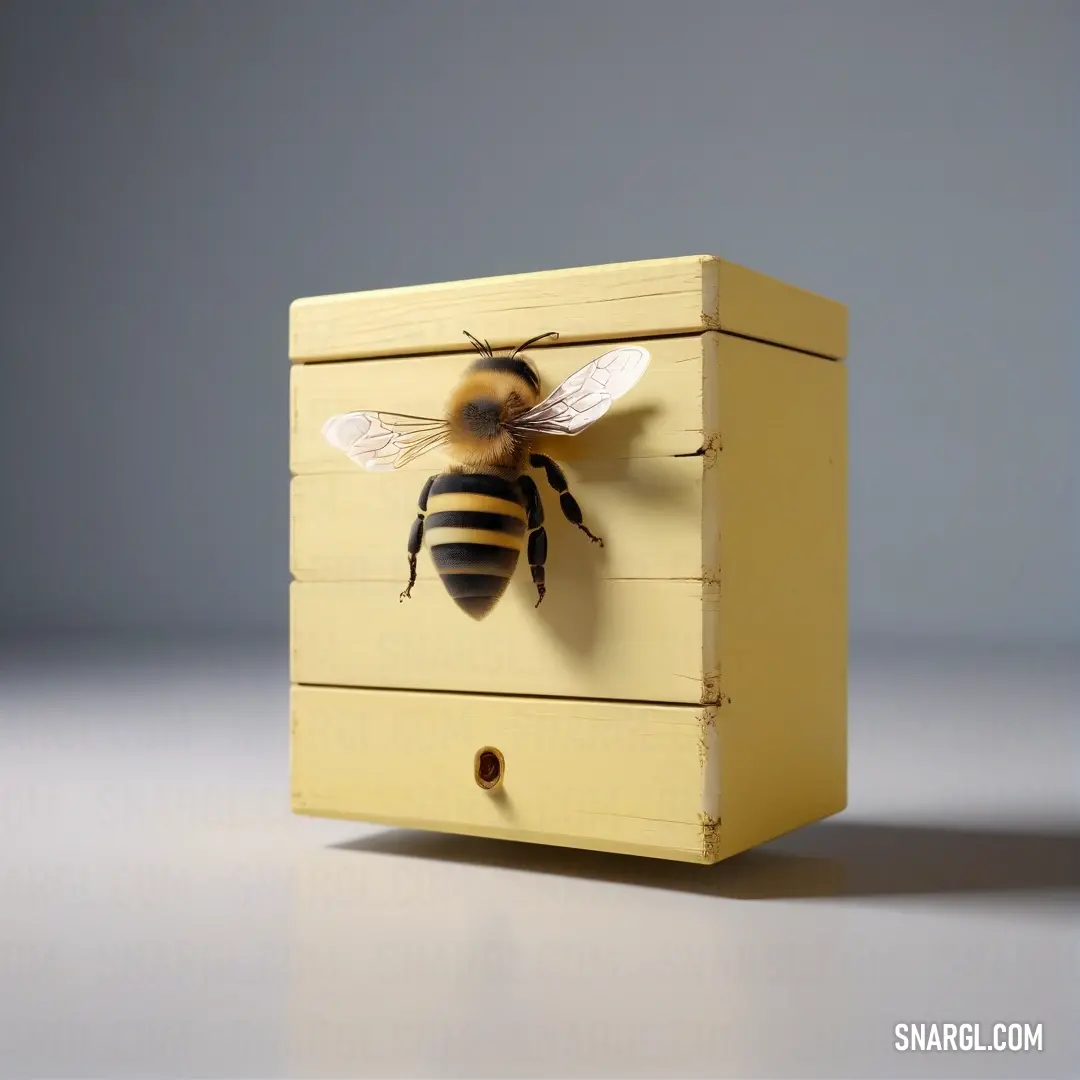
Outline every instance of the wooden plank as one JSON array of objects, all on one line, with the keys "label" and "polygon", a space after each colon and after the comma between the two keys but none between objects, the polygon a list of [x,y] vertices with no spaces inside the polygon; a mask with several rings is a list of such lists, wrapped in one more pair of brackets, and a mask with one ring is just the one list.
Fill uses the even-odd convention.
[{"label": "wooden plank", "polygon": [[536,594],[528,575],[519,573],[494,611],[481,622],[473,622],[458,609],[437,580],[419,582],[410,599],[399,603],[402,581],[294,582],[291,586],[291,681],[308,684],[699,704],[715,700],[716,656],[706,656],[705,621],[715,619],[716,603],[712,590],[700,582],[627,579],[605,580],[599,576],[549,580],[547,596],[540,608],[535,607]]},{"label": "wooden plank", "polygon": [[558,331],[564,343],[609,341],[673,334],[695,334],[718,329],[840,359],[847,351],[847,310],[843,305],[719,258],[703,255],[592,266],[304,298],[294,301],[290,309],[290,356],[294,363],[466,351],[465,329],[499,348],[511,348],[537,334]]},{"label": "wooden plank", "polygon": [[[624,578],[700,579],[703,573],[702,533],[703,461],[701,457],[591,461],[573,464],[566,469],[570,489],[581,506],[588,526],[606,542],[601,550],[561,514],[558,498],[540,471],[535,475],[545,507],[545,525],[549,538],[548,578],[555,588],[563,581],[592,577],[608,580]],[[406,544],[424,477],[411,470],[369,474],[354,467],[351,471],[299,475],[291,481],[291,574],[299,581],[384,581],[403,585],[407,579]],[[426,546],[418,559],[418,580],[440,586]],[[528,580],[528,568],[523,559],[518,572]],[[716,545],[712,545],[713,570],[717,569]]]},{"label": "wooden plank", "polygon": [[[291,374],[291,468],[294,473],[356,472],[358,467],[324,441],[320,429],[328,416],[341,412],[368,409],[437,417],[443,416],[449,396],[474,355],[447,354],[443,355],[344,363],[294,365]],[[642,381],[591,428],[575,438],[553,437],[538,440],[535,448],[562,461],[611,460],[691,454],[702,447],[702,368],[714,354],[719,334],[701,337],[641,340],[651,353],[650,367]],[[546,392],[603,351],[603,347],[577,345],[530,351]],[[446,458],[440,453],[431,453],[405,467],[414,474],[429,474],[445,466]]]},{"label": "wooden plank", "polygon": [[290,309],[290,357],[297,362],[335,359],[439,353],[468,348],[462,332],[467,330],[498,348],[512,347],[538,334],[556,330],[564,342],[607,340],[682,332],[691,333],[704,330],[702,257],[685,257],[529,273],[305,298],[294,301]]},{"label": "wooden plank", "polygon": [[[720,793],[713,709],[633,704],[304,687],[291,689],[291,799],[296,813],[698,862],[714,859]],[[494,745],[503,756],[505,770],[500,785],[489,791],[478,786],[473,775],[476,751]]]},{"label": "wooden plank", "polygon": [[716,326],[728,333],[807,352],[835,360],[843,360],[848,354],[848,314],[845,306],[752,270],[719,260],[716,265],[718,298]]},{"label": "wooden plank", "polygon": [[723,855],[744,849],[845,808],[847,795],[847,376],[845,365],[823,363],[790,351],[746,341],[725,344],[717,373],[716,398],[724,448],[706,477],[719,502],[719,561],[721,569],[721,616],[713,625],[718,635],[722,727]]}]

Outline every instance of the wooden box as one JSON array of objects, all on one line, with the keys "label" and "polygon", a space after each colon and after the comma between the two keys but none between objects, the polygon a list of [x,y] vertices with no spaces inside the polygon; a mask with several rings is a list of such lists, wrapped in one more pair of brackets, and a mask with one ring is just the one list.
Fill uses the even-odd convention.
[{"label": "wooden box", "polygon": [[[297,813],[711,864],[846,807],[847,499],[847,311],[842,305],[716,258],[693,256],[302,299],[291,306],[291,800]],[[539,448],[562,464],[588,526],[605,539],[601,550],[564,519],[541,471],[549,542],[546,597],[540,608],[526,563],[493,613],[476,623],[454,605],[423,548],[411,600],[398,601],[407,578],[407,541],[423,482],[447,463],[435,453],[393,472],[366,473],[325,441],[320,429],[330,415],[365,408],[437,417],[474,353],[464,330],[504,350],[551,330],[561,336],[528,350],[545,390],[619,341],[646,346],[652,357],[646,376],[604,418],[578,437],[546,437]],[[501,754],[497,786],[483,785],[477,756],[487,747]]]}]

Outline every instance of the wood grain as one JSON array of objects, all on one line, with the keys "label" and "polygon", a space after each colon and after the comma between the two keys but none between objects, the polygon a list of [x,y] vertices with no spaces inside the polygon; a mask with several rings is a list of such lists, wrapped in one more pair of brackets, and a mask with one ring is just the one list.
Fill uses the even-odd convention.
[{"label": "wood grain", "polygon": [[722,785],[725,793],[723,848],[737,851],[845,808],[847,795],[847,372],[844,365],[822,363],[802,354],[749,342],[725,349],[717,374],[717,400],[724,447],[708,477],[716,484],[719,507],[721,616],[716,623],[723,715]]},{"label": "wood grain", "polygon": [[295,363],[466,351],[465,329],[499,348],[510,348],[537,334],[558,330],[563,342],[612,341],[660,335],[695,334],[718,329],[840,359],[847,350],[847,311],[841,304],[713,256],[701,255],[593,266],[302,298],[293,302],[290,311],[290,356]]},{"label": "wood grain", "polygon": [[724,332],[837,360],[846,358],[848,351],[848,320],[846,306],[755,271],[719,259],[715,264],[718,298],[716,327]]},{"label": "wood grain", "polygon": [[[567,480],[591,530],[605,539],[603,549],[596,546],[561,514],[558,497],[548,485],[542,471],[533,472],[545,507],[545,526],[549,538],[548,579],[555,590],[565,581],[594,577],[605,579],[634,578],[691,579],[703,576],[703,461],[702,457],[583,461],[566,467]],[[299,581],[380,581],[404,584],[407,574],[406,545],[424,478],[412,470],[370,474],[354,468],[350,472],[304,473],[291,481],[291,573]],[[437,580],[428,548],[423,547],[418,562],[419,581]],[[718,569],[716,544],[711,545],[711,570]],[[526,565],[518,569],[528,579]]]},{"label": "wood grain", "polygon": [[583,578],[551,582],[543,605],[535,609],[536,593],[527,573],[519,573],[508,592],[484,622],[472,622],[456,607],[438,580],[420,581],[409,599],[399,603],[403,581],[294,582],[291,587],[291,681],[312,684],[699,704],[715,692],[715,662],[706,663],[703,623],[715,617],[715,602],[700,581]]}]

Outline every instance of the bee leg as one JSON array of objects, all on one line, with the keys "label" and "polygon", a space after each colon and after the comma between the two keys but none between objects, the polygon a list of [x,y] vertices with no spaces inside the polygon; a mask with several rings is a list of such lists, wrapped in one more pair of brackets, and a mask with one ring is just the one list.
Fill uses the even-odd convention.
[{"label": "bee leg", "polygon": [[565,476],[561,468],[550,458],[545,455],[533,453],[530,457],[531,468],[544,468],[549,485],[559,494],[562,512],[568,521],[586,534],[592,542],[604,546],[602,538],[594,535],[584,524],[581,510],[576,500],[569,491]]},{"label": "bee leg", "polygon": [[519,487],[524,499],[527,516],[527,526],[529,530],[528,549],[528,557],[532,578],[539,594],[535,607],[539,607],[546,593],[545,568],[547,553],[547,535],[543,525],[544,519],[543,507],[539,492],[531,477],[524,475],[519,478]]},{"label": "bee leg", "polygon": [[411,597],[411,590],[415,584],[417,571],[417,557],[422,545],[423,538],[424,520],[426,513],[428,496],[432,485],[437,476],[433,475],[426,482],[421,492],[418,502],[418,513],[412,524],[409,535],[408,544],[409,579],[406,587],[399,597],[400,601]]}]

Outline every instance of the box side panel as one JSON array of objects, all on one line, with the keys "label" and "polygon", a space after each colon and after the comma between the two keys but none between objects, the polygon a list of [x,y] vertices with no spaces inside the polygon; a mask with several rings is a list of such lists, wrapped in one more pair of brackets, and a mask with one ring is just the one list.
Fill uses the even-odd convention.
[{"label": "box side panel", "polygon": [[719,501],[721,575],[718,631],[721,695],[717,721],[721,760],[722,822],[718,854],[724,857],[843,809],[846,804],[847,712],[847,367],[776,347],[725,337],[720,341],[717,383],[722,448],[707,479],[710,494]]},{"label": "box side panel", "polygon": [[707,326],[703,296],[703,257],[696,256],[567,269],[299,299],[290,308],[290,357],[297,362],[433,353],[468,348],[462,331],[467,330],[496,348],[511,348],[536,335],[556,330],[564,342],[610,340],[659,334],[702,332]]},{"label": "box side panel", "polygon": [[[548,485],[542,471],[533,472],[546,508],[545,523],[549,545],[546,570],[554,591],[563,583],[584,578],[685,580],[701,578],[703,563],[701,528],[703,470],[701,457],[585,461],[573,463],[565,469],[570,489],[582,509],[589,529],[604,539],[604,548],[595,547],[560,511],[558,497]],[[352,471],[297,475],[291,482],[291,573],[299,581],[384,581],[404,586],[407,576],[407,543],[425,476],[411,471],[367,474],[352,466]],[[441,588],[427,547],[418,558],[418,580]]]},{"label": "box side panel", "polygon": [[[293,473],[345,472],[355,474],[358,467],[321,437],[322,424],[333,414],[354,410],[374,410],[442,418],[453,390],[476,354],[446,355],[294,366],[291,373],[290,461]],[[536,449],[563,461],[608,460],[693,454],[702,446],[702,336],[684,338],[640,339],[636,342],[650,349],[650,366],[641,381],[592,427],[574,437],[549,437],[538,440]],[[528,354],[538,371],[545,394],[605,350],[605,345],[546,348]],[[408,464],[408,471],[425,476],[445,466],[446,458],[433,452]]]},{"label": "box side panel", "polygon": [[476,623],[459,610],[438,580],[418,581],[409,600],[398,602],[405,581],[294,582],[291,587],[291,681],[335,686],[394,688],[698,704],[703,696],[701,582],[599,578],[579,575],[569,580],[552,580],[543,603],[535,608],[536,592],[526,568],[519,568],[504,597],[484,620]]},{"label": "box side panel", "polygon": [[[704,861],[706,828],[702,820],[704,714],[700,709],[591,702],[296,687],[292,688],[291,744],[292,807],[299,813],[418,828],[699,862]],[[502,782],[488,791],[475,782],[475,755],[483,747],[495,747],[503,757]]]},{"label": "box side panel", "polygon": [[715,267],[717,304],[715,326],[722,331],[807,352],[831,359],[846,358],[848,347],[848,313],[845,305],[815,294],[741,266],[718,260]]}]

